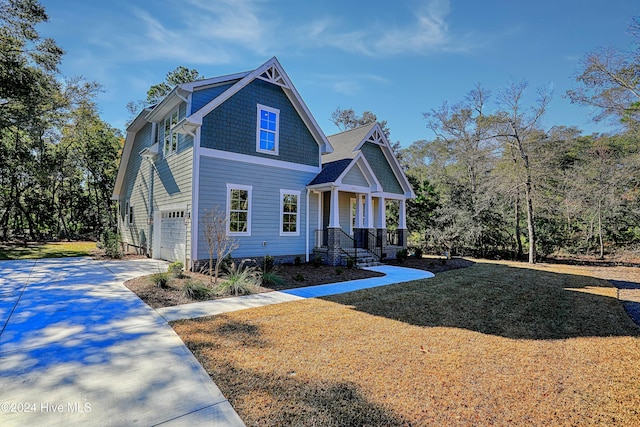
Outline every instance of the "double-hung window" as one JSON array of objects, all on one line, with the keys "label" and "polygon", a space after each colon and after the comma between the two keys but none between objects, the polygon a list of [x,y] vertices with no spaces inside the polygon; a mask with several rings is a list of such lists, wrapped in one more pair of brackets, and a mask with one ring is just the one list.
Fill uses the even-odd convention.
[{"label": "double-hung window", "polygon": [[227,231],[229,235],[251,235],[251,205],[252,187],[248,186],[232,184],[227,184]]},{"label": "double-hung window", "polygon": [[279,110],[258,104],[257,109],[257,135],[256,148],[258,152],[276,155],[278,154],[279,136]]},{"label": "double-hung window", "polygon": [[178,143],[178,134],[173,131],[173,127],[178,123],[179,113],[177,108],[169,117],[165,118],[164,123],[164,135],[163,152],[165,157],[177,151]]},{"label": "double-hung window", "polygon": [[300,234],[299,227],[299,209],[300,191],[288,190],[280,190],[280,235],[284,236],[293,235],[297,236]]}]

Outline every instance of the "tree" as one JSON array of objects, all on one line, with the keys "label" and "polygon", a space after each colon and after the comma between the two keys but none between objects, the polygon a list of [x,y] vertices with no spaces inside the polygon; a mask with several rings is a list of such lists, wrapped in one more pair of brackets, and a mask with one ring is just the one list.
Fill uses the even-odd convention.
[{"label": "tree", "polygon": [[600,111],[594,120],[600,120],[606,117],[613,117],[637,132],[640,125],[640,18],[635,17],[628,30],[635,39],[635,50],[625,51],[609,48],[602,48],[586,55],[583,59],[581,73],[575,78],[580,85],[577,89],[568,90],[567,94],[573,103],[597,107]]},{"label": "tree", "polygon": [[514,162],[520,162],[520,179],[524,188],[529,246],[529,263],[534,264],[536,260],[536,240],[533,194],[534,187],[532,162],[530,156],[533,151],[533,146],[541,140],[542,136],[539,127],[540,121],[545,112],[551,97],[550,88],[538,90],[538,99],[534,106],[527,110],[523,105],[523,97],[528,84],[524,81],[518,83],[512,82],[499,93],[498,98],[501,110],[497,112],[496,117],[499,128],[497,136],[505,145],[505,150],[513,149],[518,157],[514,156]]},{"label": "tree", "polygon": [[208,247],[209,257],[209,263],[208,270],[214,284],[216,284],[219,276],[220,267],[225,257],[231,253],[234,249],[238,248],[238,244],[234,238],[228,235],[227,230],[228,219],[226,213],[217,207],[211,210],[205,210],[200,222],[203,228],[204,237]]},{"label": "tree", "polygon": [[175,69],[167,73],[164,81],[151,86],[147,92],[147,96],[146,100],[130,101],[127,105],[127,110],[135,117],[144,107],[157,104],[159,102],[177,86],[184,83],[188,83],[205,79],[197,70],[187,68],[183,66],[179,66]]}]

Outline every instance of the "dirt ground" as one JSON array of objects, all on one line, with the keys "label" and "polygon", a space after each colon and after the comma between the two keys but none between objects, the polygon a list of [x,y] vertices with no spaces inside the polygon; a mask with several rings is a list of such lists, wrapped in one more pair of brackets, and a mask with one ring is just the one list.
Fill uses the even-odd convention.
[{"label": "dirt ground", "polygon": [[[276,266],[275,274],[283,280],[281,284],[266,285],[257,289],[256,292],[265,292],[339,282],[379,276],[383,275],[373,271],[352,268],[327,266],[315,267],[312,263],[299,265],[287,264]],[[187,280],[197,281],[214,289],[209,276],[202,274],[189,272],[181,279],[172,278],[167,288],[163,289],[156,286],[150,281],[150,276],[144,276],[125,282],[125,286],[135,293],[152,308],[157,308],[190,303],[195,301],[183,295],[182,290]],[[425,270],[435,273],[470,266],[474,262],[461,258],[447,259],[425,257],[420,259],[410,258],[403,262],[390,261],[386,264]],[[208,299],[223,298],[215,295]]]}]

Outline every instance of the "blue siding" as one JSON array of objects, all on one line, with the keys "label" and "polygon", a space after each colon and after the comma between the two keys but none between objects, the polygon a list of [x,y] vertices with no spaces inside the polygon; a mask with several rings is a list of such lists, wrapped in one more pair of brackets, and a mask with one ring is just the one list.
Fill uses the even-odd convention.
[{"label": "blue siding", "polygon": [[360,169],[356,164],[351,169],[342,180],[343,183],[346,184],[368,187],[369,185],[365,177],[362,173]]},{"label": "blue siding", "polygon": [[202,89],[197,89],[193,92],[192,97],[192,114],[196,112],[231,87],[233,83]]},{"label": "blue siding", "polygon": [[[306,223],[306,185],[316,174],[311,172],[303,172],[207,157],[201,157],[200,172],[198,217],[202,218],[205,211],[217,208],[224,212],[226,208],[226,183],[252,186],[252,194],[251,207],[252,213],[251,236],[235,236],[240,247],[233,252],[233,257],[261,257],[265,255],[279,256],[292,255],[301,255],[305,253]],[[280,189],[300,191],[299,208],[299,220],[300,236],[280,236]],[[201,225],[199,229],[198,250],[198,260],[208,259],[208,250]],[[311,220],[314,225],[317,213],[311,212]],[[310,241],[314,238],[310,229]]]},{"label": "blue siding", "polygon": [[[201,147],[209,148],[302,164],[314,166],[320,166],[319,146],[280,86],[257,79],[245,87],[210,113],[203,118]],[[257,103],[280,110],[279,156],[256,152]]]}]

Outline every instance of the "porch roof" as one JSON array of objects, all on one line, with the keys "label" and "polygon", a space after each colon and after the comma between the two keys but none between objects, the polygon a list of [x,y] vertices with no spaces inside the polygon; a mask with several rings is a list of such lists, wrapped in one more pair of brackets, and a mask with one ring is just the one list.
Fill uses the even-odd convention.
[{"label": "porch roof", "polygon": [[349,159],[348,158],[334,161],[323,164],[322,170],[308,185],[316,185],[321,184],[332,183],[336,181],[341,175],[349,166],[353,159]]}]

